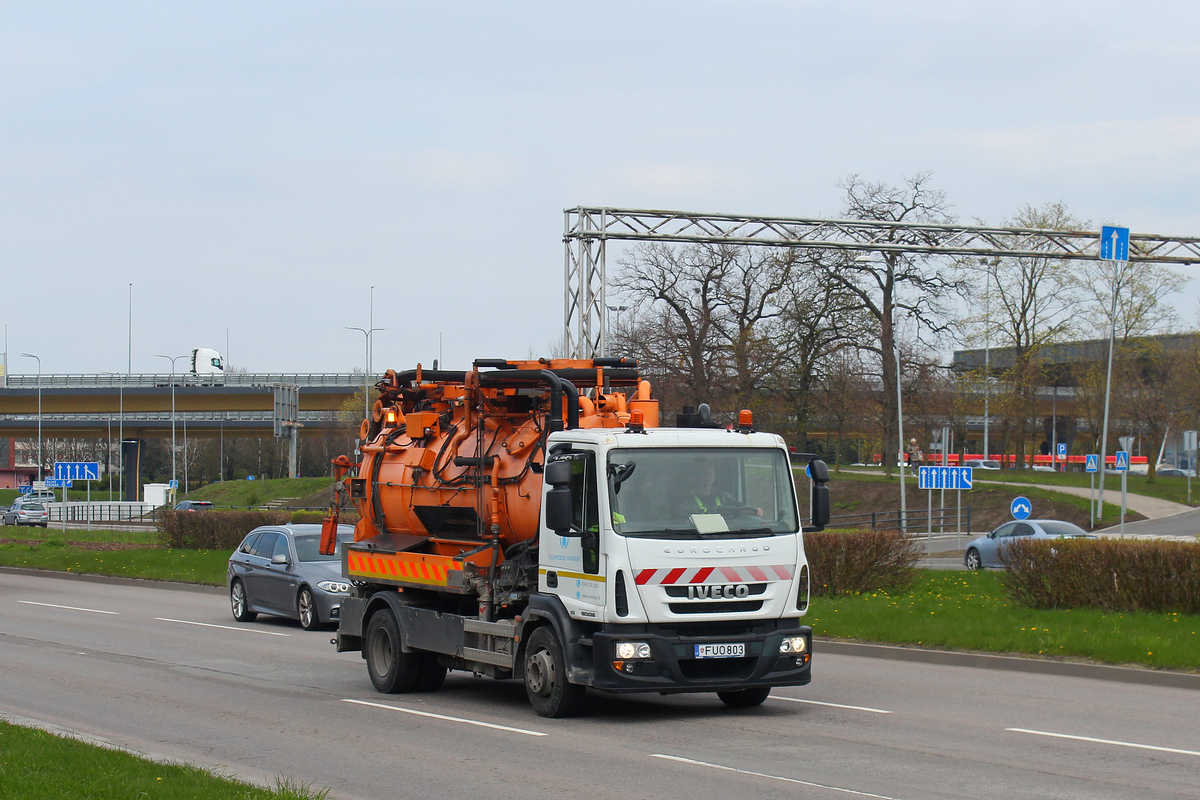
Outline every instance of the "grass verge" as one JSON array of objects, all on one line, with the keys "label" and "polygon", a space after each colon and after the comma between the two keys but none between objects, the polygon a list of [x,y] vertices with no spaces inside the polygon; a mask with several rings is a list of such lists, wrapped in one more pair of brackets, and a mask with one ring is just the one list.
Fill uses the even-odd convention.
[{"label": "grass verge", "polygon": [[[175,549],[144,547],[116,550],[96,550],[61,539],[52,538],[45,541],[0,543],[0,566],[50,570],[81,574],[91,574],[212,585],[225,585],[229,551]],[[80,532],[68,531],[71,537]]]},{"label": "grass verge", "polygon": [[160,800],[192,800],[196,798],[227,798],[231,800],[322,800],[328,791],[317,791],[285,779],[278,779],[274,790],[233,780],[196,766],[162,764],[125,752],[92,745],[74,738],[59,736],[40,730],[16,725],[0,720],[0,798],[20,798],[24,800],[49,800],[53,798],[80,798],[84,800],[121,797]]},{"label": "grass verge", "polygon": [[1114,665],[1126,664],[1184,670],[1200,670],[1200,615],[1137,613],[1108,613],[1092,609],[1033,610],[1016,605],[1005,590],[1001,573],[921,570],[912,590],[898,593],[877,592],[832,598],[814,597],[806,621],[818,636],[938,649],[1033,655],[1044,657],[1081,658]]}]

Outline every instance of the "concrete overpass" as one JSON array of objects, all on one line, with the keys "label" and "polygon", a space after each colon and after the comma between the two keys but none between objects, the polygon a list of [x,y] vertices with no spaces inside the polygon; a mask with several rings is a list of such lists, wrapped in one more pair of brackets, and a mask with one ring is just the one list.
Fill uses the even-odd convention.
[{"label": "concrete overpass", "polygon": [[189,437],[260,437],[274,435],[276,385],[298,386],[300,436],[317,436],[337,425],[337,416],[344,401],[362,389],[364,376],[360,373],[256,373],[204,376],[189,374],[89,374],[8,375],[0,395],[0,438],[30,438],[38,436],[40,386],[42,435],[47,438],[106,438],[122,427],[125,438],[158,438],[170,436],[172,424],[172,390],[175,404],[174,420],[177,427],[186,424]]}]

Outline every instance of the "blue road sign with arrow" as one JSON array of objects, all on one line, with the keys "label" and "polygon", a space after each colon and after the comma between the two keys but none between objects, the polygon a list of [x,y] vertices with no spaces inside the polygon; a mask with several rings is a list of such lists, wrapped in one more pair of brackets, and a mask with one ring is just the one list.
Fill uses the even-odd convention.
[{"label": "blue road sign with arrow", "polygon": [[971,490],[973,486],[973,467],[921,466],[918,473],[919,489],[936,489]]},{"label": "blue road sign with arrow", "polygon": [[88,481],[99,480],[99,462],[56,462],[54,466],[54,477],[58,480],[83,480]]},{"label": "blue road sign with arrow", "polygon": [[1088,454],[1086,457],[1086,466],[1085,468],[1087,472],[1098,472],[1098,463],[1099,459],[1098,454]]},{"label": "blue road sign with arrow", "polygon": [[1129,254],[1130,232],[1128,228],[1109,226],[1103,226],[1101,231],[1100,250],[1100,260],[1128,261]]},{"label": "blue road sign with arrow", "polygon": [[1032,506],[1029,500],[1023,496],[1016,496],[1013,500],[1010,506],[1010,512],[1015,519],[1022,520],[1026,519],[1032,514]]},{"label": "blue road sign with arrow", "polygon": [[1129,468],[1129,455],[1128,451],[1117,451],[1115,454],[1115,464],[1114,469],[1118,471],[1127,471]]}]

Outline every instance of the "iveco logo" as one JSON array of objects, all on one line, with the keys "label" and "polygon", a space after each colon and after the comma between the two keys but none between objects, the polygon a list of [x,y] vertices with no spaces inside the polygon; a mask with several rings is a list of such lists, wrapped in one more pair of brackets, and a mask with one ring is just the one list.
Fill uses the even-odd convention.
[{"label": "iveco logo", "polygon": [[688,599],[732,599],[749,597],[750,589],[747,584],[728,584],[726,585],[688,585]]},{"label": "iveco logo", "polygon": [[667,554],[728,555],[771,552],[771,545],[726,545],[724,546],[665,546],[663,552]]}]

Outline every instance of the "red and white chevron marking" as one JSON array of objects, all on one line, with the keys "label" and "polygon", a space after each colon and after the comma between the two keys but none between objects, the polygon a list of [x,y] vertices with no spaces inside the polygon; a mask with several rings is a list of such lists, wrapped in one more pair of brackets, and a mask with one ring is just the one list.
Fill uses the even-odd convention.
[{"label": "red and white chevron marking", "polygon": [[778,580],[789,580],[793,577],[794,569],[792,565],[770,565],[766,566],[736,566],[648,569],[638,571],[635,577],[636,585],[674,585],[766,582]]}]

